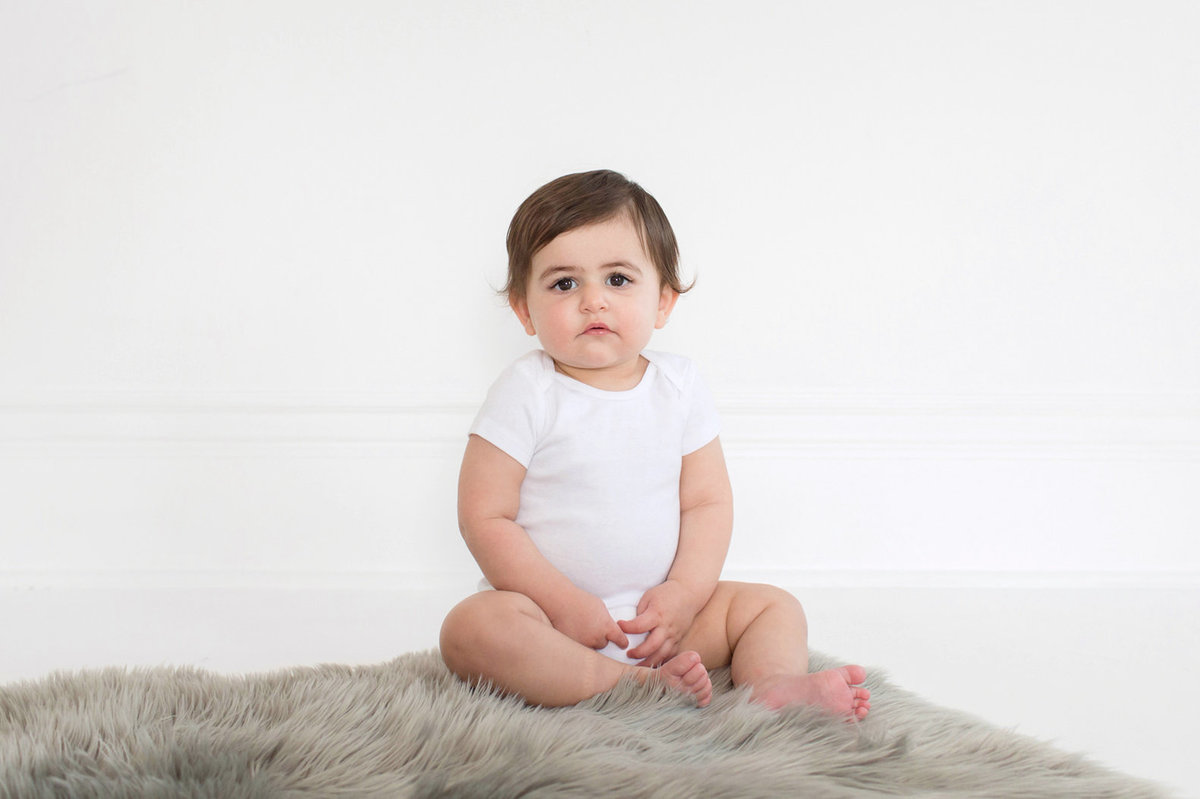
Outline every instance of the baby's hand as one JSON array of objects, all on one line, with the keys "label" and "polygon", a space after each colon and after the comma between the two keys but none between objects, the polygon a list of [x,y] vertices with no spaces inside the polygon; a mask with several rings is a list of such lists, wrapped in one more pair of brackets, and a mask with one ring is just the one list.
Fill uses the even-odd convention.
[{"label": "baby's hand", "polygon": [[613,619],[603,601],[591,594],[581,590],[571,600],[560,605],[547,613],[554,628],[576,641],[594,649],[602,649],[611,641],[623,649],[629,645],[628,638]]},{"label": "baby's hand", "polygon": [[646,592],[640,600],[635,618],[618,622],[619,628],[627,634],[649,633],[646,639],[637,647],[626,653],[632,659],[642,659],[638,665],[657,667],[678,653],[680,643],[692,624],[699,608],[693,595],[681,584],[673,580],[668,580]]}]

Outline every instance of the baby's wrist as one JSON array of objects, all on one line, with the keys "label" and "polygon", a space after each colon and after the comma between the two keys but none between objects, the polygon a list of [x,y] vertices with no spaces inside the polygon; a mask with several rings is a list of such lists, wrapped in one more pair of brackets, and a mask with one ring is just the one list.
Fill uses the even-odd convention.
[{"label": "baby's wrist", "polygon": [[697,612],[708,604],[716,590],[718,582],[717,580],[696,580],[683,582],[695,609]]},{"label": "baby's wrist", "polygon": [[703,606],[707,599],[704,590],[699,586],[686,580],[675,577],[669,577],[667,582],[673,584],[682,594],[687,604],[695,610],[697,610]]}]

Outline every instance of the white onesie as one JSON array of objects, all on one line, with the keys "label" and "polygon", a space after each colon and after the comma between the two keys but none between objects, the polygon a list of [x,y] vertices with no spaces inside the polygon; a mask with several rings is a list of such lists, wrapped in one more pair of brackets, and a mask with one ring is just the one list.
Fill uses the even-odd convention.
[{"label": "white onesie", "polygon": [[[494,383],[470,430],[514,458],[526,468],[516,520],[547,560],[580,588],[601,598],[615,619],[631,619],[644,592],[666,580],[677,550],[680,518],[679,485],[682,457],[713,441],[720,429],[713,401],[693,362],[681,356],[648,351],[641,353],[650,363],[639,385],[627,391],[606,391],[592,387],[556,372],[551,357],[537,349],[516,360]],[[601,652],[620,661],[633,662],[612,643]],[[630,636],[631,649],[645,636]]]}]

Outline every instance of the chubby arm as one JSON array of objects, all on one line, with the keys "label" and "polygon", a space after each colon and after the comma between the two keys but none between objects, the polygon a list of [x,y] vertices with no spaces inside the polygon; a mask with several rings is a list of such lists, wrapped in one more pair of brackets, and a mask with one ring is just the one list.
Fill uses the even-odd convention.
[{"label": "chubby arm", "polygon": [[656,666],[673,656],[696,616],[707,603],[715,590],[731,540],[733,514],[732,491],[720,442],[718,437],[700,449],[683,457],[680,481],[680,535],[676,556],[666,581],[646,592],[639,604],[637,618],[619,624],[626,633],[650,633],[643,643],[629,652],[630,658],[644,658],[643,665]]},{"label": "chubby arm", "polygon": [[692,592],[701,607],[707,603],[715,589],[730,545],[733,521],[733,496],[724,456],[719,437],[683,459],[680,487],[681,525],[679,549],[667,579],[679,581]]},{"label": "chubby arm", "polygon": [[490,584],[496,589],[518,592],[529,597],[546,613],[555,628],[584,645],[597,649],[612,641],[625,648],[629,640],[612,619],[601,600],[577,587],[540,553],[524,529],[515,522],[520,498],[520,487],[526,471],[517,461],[483,438],[470,435],[459,476],[458,499],[459,526],[465,542]]}]

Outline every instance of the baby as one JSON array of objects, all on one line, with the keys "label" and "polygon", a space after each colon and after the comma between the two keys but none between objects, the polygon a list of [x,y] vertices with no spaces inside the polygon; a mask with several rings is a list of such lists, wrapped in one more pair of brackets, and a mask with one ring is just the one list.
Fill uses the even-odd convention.
[{"label": "baby", "polygon": [[538,706],[567,706],[612,688],[626,675],[642,681],[653,677],[707,705],[713,692],[707,669],[730,666],[734,684],[751,686],[751,699],[773,708],[803,703],[861,720],[870,708],[859,665],[808,674],[807,627],[802,607],[790,594],[773,586],[719,581],[732,530],[732,498],[713,400],[690,360],[645,349],[654,330],[664,327],[684,287],[678,275],[678,248],[668,220],[653,196],[618,173],[603,170],[560,177],[535,191],[518,209],[508,230],[508,302],[527,332],[543,345],[512,364],[493,385],[473,425],[460,471],[458,511],[462,535],[485,576],[484,589],[455,606],[442,625],[440,650],[448,667],[464,680],[489,682]]}]

